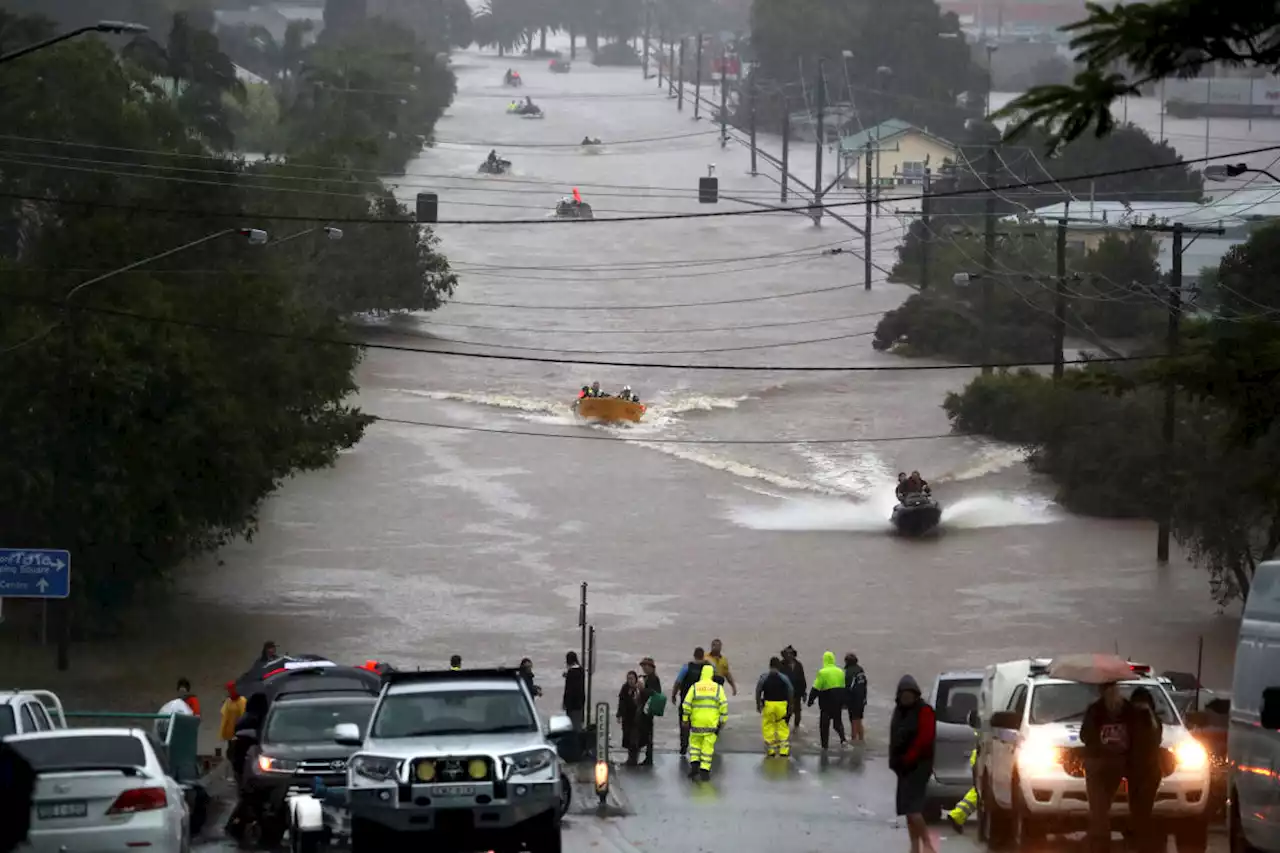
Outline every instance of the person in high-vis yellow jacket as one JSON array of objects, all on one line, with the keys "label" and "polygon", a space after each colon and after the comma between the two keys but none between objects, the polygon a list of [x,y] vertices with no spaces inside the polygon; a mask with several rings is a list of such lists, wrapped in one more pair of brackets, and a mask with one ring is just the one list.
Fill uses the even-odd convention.
[{"label": "person in high-vis yellow jacket", "polygon": [[703,667],[698,681],[689,688],[683,700],[681,711],[682,720],[688,724],[690,730],[688,756],[691,778],[709,779],[714,750],[719,731],[727,719],[727,697],[722,686],[714,680],[715,668],[708,664]]},{"label": "person in high-vis yellow jacket", "polygon": [[[948,811],[948,816],[958,832],[963,833],[964,824],[967,820],[976,810],[978,802],[978,793],[976,789],[976,775],[975,778],[975,787],[971,788],[952,810]],[[971,753],[970,760],[971,769],[976,771],[977,750],[976,746]]]}]

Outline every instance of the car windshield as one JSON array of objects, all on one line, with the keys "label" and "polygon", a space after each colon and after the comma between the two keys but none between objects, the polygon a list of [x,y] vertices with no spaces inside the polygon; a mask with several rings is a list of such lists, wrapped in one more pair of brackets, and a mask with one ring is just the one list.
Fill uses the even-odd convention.
[{"label": "car windshield", "polygon": [[935,710],[940,721],[948,723],[968,724],[970,711],[977,711],[981,682],[981,678],[965,679],[952,678],[940,680],[934,700]]},{"label": "car windshield", "polygon": [[35,770],[71,769],[104,766],[145,767],[147,763],[146,754],[141,741],[133,735],[89,735],[81,736],[70,735],[64,736],[9,741],[9,745],[27,760]]},{"label": "car windshield", "polygon": [[292,703],[285,701],[276,703],[266,721],[264,743],[295,744],[332,742],[336,725],[350,723],[357,725],[363,737],[376,699],[372,697],[356,699],[347,698],[321,702],[311,701]]},{"label": "car windshield", "polygon": [[[1033,724],[1041,724],[1082,721],[1087,707],[1099,698],[1098,686],[1076,683],[1055,684],[1043,684],[1036,686],[1032,695],[1029,722]],[[1149,683],[1145,685],[1130,682],[1118,684],[1121,694],[1128,699],[1138,687],[1145,686],[1151,694],[1158,719],[1165,725],[1178,725],[1180,722],[1164,690],[1157,685]]]},{"label": "car windshield", "polygon": [[467,734],[484,734],[504,732],[534,732],[538,730],[537,721],[522,691],[515,689],[496,690],[440,691],[386,695],[373,726],[372,736],[376,738],[392,738],[416,736]]}]

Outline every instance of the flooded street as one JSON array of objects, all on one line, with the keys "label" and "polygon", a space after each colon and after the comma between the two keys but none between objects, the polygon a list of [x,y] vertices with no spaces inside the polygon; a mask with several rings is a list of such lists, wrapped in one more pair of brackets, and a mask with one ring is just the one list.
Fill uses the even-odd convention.
[{"label": "flooded street", "polygon": [[[589,616],[598,636],[596,697],[612,701],[623,675],[645,654],[657,658],[665,687],[694,646],[720,636],[744,688],[782,646],[793,644],[812,675],[825,649],[857,652],[872,681],[868,733],[883,742],[893,683],[906,671],[925,681],[940,671],[1058,650],[1118,651],[1164,669],[1195,669],[1197,636],[1204,635],[1207,685],[1227,686],[1238,618],[1215,613],[1204,574],[1180,561],[1156,568],[1154,525],[1072,517],[1052,504],[1052,486],[1027,473],[1016,448],[950,435],[941,399],[973,376],[972,369],[937,370],[872,350],[870,331],[910,290],[883,281],[905,223],[889,214],[875,220],[876,277],[866,291],[859,258],[822,253],[835,246],[860,251],[862,239],[830,218],[819,228],[795,213],[609,224],[440,224],[437,233],[461,280],[454,302],[444,309],[378,333],[378,342],[462,353],[668,365],[615,367],[370,350],[360,370],[361,406],[384,419],[331,470],[293,479],[263,509],[260,535],[179,576],[173,605],[124,638],[76,646],[71,673],[52,675],[52,650],[30,650],[5,678],[65,690],[69,702],[161,702],[177,676],[188,676],[211,702],[269,638],[288,651],[325,653],[350,662],[375,657],[402,666],[443,666],[453,652],[471,666],[534,659],[549,708],[557,703],[563,653],[578,646],[578,586],[589,583]],[[777,185],[748,175],[749,152],[735,143],[722,150],[714,126],[682,112],[636,69],[601,69],[577,62],[569,75],[551,75],[540,62],[519,62],[528,94],[547,111],[542,122],[508,116],[501,76],[510,61],[465,52],[456,56],[460,95],[437,129],[439,144],[411,164],[397,191],[409,204],[418,191],[439,193],[441,220],[544,220],[558,199],[578,188],[598,217],[755,209],[724,200],[716,207],[697,203],[697,181],[714,162],[724,195],[776,203]],[[894,538],[887,523],[895,472],[919,468],[946,508],[941,537],[923,542]],[[577,424],[569,406],[579,387],[594,380],[611,390],[629,383],[649,407],[645,422],[626,428]],[[480,176],[475,169],[491,148],[515,164],[511,176]],[[812,146],[795,147],[792,169],[812,178]],[[1182,143],[1203,122],[1167,122],[1171,141]],[[579,150],[585,134],[606,141],[598,154]],[[755,716],[745,689],[730,711]],[[1225,151],[1267,145],[1257,140],[1225,143]],[[840,372],[795,370],[834,365],[858,368]]]}]

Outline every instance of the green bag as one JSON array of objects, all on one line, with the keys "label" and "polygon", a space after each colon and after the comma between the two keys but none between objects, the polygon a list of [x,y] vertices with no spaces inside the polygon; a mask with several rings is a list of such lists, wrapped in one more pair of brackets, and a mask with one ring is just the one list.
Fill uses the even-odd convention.
[{"label": "green bag", "polygon": [[667,700],[666,694],[658,692],[651,694],[645,705],[644,712],[653,717],[660,717],[664,716]]}]

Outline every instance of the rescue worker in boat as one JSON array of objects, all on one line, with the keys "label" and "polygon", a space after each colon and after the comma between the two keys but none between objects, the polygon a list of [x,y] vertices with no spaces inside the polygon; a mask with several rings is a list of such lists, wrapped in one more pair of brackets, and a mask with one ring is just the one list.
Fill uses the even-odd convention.
[{"label": "rescue worker in boat", "polygon": [[496,149],[489,151],[486,163],[491,168],[497,168],[498,164],[498,158],[496,154]]},{"label": "rescue worker in boat", "polygon": [[578,397],[579,400],[587,398],[591,396],[591,388],[587,385],[582,386],[582,387]]},{"label": "rescue worker in boat", "polygon": [[969,762],[974,779],[974,785],[954,807],[948,812],[948,816],[958,833],[963,834],[965,821],[976,811],[978,800],[976,772],[976,763],[978,752],[976,745],[971,753]]},{"label": "rescue worker in boat", "polygon": [[600,389],[600,383],[597,381],[593,382],[590,390],[590,396],[594,398],[605,396]]},{"label": "rescue worker in boat", "polygon": [[727,719],[727,698],[723,686],[715,682],[715,667],[706,663],[702,668],[699,680],[690,687],[684,697],[681,708],[682,721],[687,722],[690,731],[688,753],[690,778],[709,780],[715,745],[720,731]]},{"label": "rescue worker in boat", "polygon": [[635,399],[631,387],[627,384],[622,390],[618,396],[623,400],[629,402],[633,402]]},{"label": "rescue worker in boat", "polygon": [[898,500],[900,501],[906,496],[907,476],[906,472],[899,472],[897,476],[897,482],[895,494]]}]

